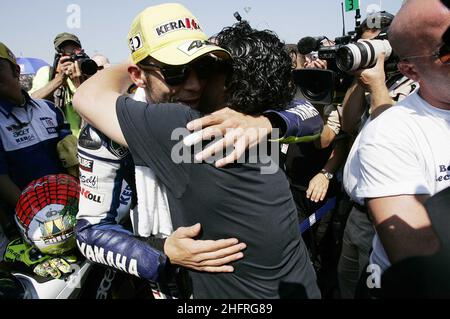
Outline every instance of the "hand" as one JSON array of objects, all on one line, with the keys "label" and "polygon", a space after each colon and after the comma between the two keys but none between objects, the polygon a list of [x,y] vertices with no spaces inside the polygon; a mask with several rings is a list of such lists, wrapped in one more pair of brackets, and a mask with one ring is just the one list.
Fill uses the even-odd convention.
[{"label": "hand", "polygon": [[244,115],[228,108],[226,108],[207,116],[189,123],[186,127],[191,131],[199,131],[190,135],[184,139],[184,143],[188,146],[194,145],[203,140],[209,140],[214,137],[224,137],[195,156],[197,161],[204,161],[212,157],[213,155],[221,153],[229,147],[234,145],[234,151],[224,158],[217,161],[215,165],[219,168],[223,167],[236,161],[244,154],[246,150],[259,144],[272,132],[272,126],[269,120],[265,116],[256,117]]},{"label": "hand", "polygon": [[330,182],[322,173],[319,173],[310,181],[308,190],[307,190],[306,194],[307,198],[314,202],[318,203],[319,201],[323,201],[325,198],[328,191],[329,186]]},{"label": "hand", "polygon": [[81,71],[80,64],[78,61],[76,61],[69,67],[68,71],[68,75],[71,80],[76,88],[78,88],[82,83],[84,79]]},{"label": "hand", "polygon": [[304,67],[304,68],[309,69],[315,69],[313,68],[325,70],[327,69],[327,62],[319,59],[315,59],[317,60],[313,60],[305,62]]},{"label": "hand", "polygon": [[385,81],[386,77],[384,68],[385,58],[385,54],[384,52],[378,56],[377,63],[373,68],[360,70],[355,73],[356,77],[357,77],[359,82],[367,91],[371,92],[378,86],[385,86]]},{"label": "hand", "polygon": [[227,273],[235,271],[233,267],[226,264],[228,264],[244,257],[242,250],[246,249],[246,244],[239,243],[237,239],[226,239],[214,241],[210,240],[194,240],[200,233],[201,227],[200,223],[188,228],[182,227],[176,230],[172,235],[167,238],[164,248],[164,252],[168,257],[171,263],[198,271],[216,273],[223,272]]},{"label": "hand", "polygon": [[62,74],[67,76],[69,68],[73,63],[74,62],[70,61],[70,57],[68,56],[62,56],[59,61],[58,65],[57,66],[57,73]]},{"label": "hand", "polygon": [[62,56],[60,59],[57,67],[55,79],[56,79],[60,82],[59,85],[63,85],[65,81],[69,76],[69,70],[73,64],[73,63],[68,56]]}]

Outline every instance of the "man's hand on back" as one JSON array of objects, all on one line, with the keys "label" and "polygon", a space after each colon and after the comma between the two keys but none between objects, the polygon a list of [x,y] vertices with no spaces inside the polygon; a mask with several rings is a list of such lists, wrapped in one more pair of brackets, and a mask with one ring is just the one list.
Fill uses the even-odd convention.
[{"label": "man's hand on back", "polygon": [[195,240],[194,238],[199,236],[201,229],[201,225],[197,224],[191,227],[181,227],[175,231],[172,235],[168,237],[165,243],[164,250],[171,263],[187,268],[199,271],[216,273],[221,272],[233,272],[234,268],[228,264],[240,259],[244,256],[242,252],[247,246],[243,243],[239,243],[238,239],[226,239],[214,241],[212,240]]},{"label": "man's hand on back", "polygon": [[210,158],[216,154],[222,154],[229,146],[234,146],[234,151],[216,162],[216,167],[221,168],[236,161],[244,154],[246,150],[257,145],[265,139],[272,131],[272,126],[268,118],[263,116],[257,117],[245,115],[228,108],[225,108],[210,115],[192,122],[188,124],[187,128],[192,131],[198,131],[185,138],[184,142],[188,147],[196,144],[203,140],[209,140],[215,137],[223,137],[196,155],[196,160],[200,161],[204,161]]}]

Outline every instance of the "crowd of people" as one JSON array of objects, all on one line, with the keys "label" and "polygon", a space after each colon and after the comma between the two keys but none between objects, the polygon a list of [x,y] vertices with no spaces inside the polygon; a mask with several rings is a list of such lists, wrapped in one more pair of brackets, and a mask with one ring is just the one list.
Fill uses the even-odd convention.
[{"label": "crowd of people", "polygon": [[[389,43],[398,58],[394,69],[386,68],[387,52],[378,54],[375,65],[354,71],[339,103],[316,103],[303,95],[295,78],[297,70],[326,70],[331,62],[310,54],[300,54],[296,45],[285,45],[272,30],[256,30],[243,20],[209,38],[194,15],[181,4],[163,4],[145,9],[133,21],[128,34],[130,59],[121,65],[112,65],[104,55],[87,56],[77,35],[62,33],[54,38],[55,65],[39,69],[30,86],[20,82],[20,69],[13,53],[0,42],[0,255],[5,254],[0,269],[11,269],[9,264],[20,261],[38,276],[59,279],[69,272],[67,265],[82,259],[120,275],[120,280],[134,282],[134,289],[125,296],[173,299],[272,299],[287,298],[322,299],[450,297],[448,216],[450,181],[450,94],[450,8],[447,0],[406,0],[396,17],[386,12],[377,13],[380,23],[373,26],[366,18],[357,31],[358,39],[372,40],[387,30]],[[16,224],[14,210],[27,184],[46,175],[69,174],[79,179],[80,191],[75,231],[77,260],[64,255],[51,259],[34,256]]]}]

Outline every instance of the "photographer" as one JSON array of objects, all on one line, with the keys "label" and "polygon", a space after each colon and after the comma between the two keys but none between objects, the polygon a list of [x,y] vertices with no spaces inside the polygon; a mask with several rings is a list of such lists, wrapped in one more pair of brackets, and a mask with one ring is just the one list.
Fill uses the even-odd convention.
[{"label": "photographer", "polygon": [[80,41],[75,35],[67,33],[62,33],[57,35],[54,41],[54,45],[56,52],[53,68],[47,67],[41,68],[37,73],[30,93],[33,98],[40,99],[46,99],[54,102],[56,106],[62,109],[74,135],[78,138],[81,125],[81,118],[74,110],[72,104],[72,98],[77,88],[87,79],[89,75],[93,75],[97,70],[96,64],[85,54]]},{"label": "photographer", "polygon": [[[364,124],[370,121],[414,91],[418,84],[402,75],[396,70],[389,73],[385,70],[386,53],[382,52],[378,55],[376,65],[372,68],[355,71],[355,78],[344,99],[343,108],[343,130],[356,137]],[[341,297],[345,299],[354,298],[359,280],[369,262],[369,257],[373,239],[375,235],[375,230],[369,217],[367,208],[363,200],[358,200],[355,194],[360,177],[358,172],[360,168],[358,153],[360,137],[357,137],[353,145],[344,172],[344,187],[354,201],[354,206],[348,219],[344,234],[343,245],[338,271]],[[389,27],[394,17],[386,12],[380,12],[362,22],[360,31],[361,39],[371,40],[379,37],[380,33]],[[381,21],[377,28],[369,28],[368,23],[370,19]]]}]

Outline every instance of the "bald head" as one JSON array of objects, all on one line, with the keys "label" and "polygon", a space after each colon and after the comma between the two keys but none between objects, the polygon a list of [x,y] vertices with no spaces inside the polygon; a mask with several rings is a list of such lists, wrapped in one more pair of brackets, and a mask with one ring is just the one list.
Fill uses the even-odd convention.
[{"label": "bald head", "polygon": [[390,28],[389,35],[389,40],[395,52],[401,57],[405,57],[413,55],[429,54],[442,42],[441,37],[443,33],[450,23],[450,10],[439,0],[407,0],[396,16]]}]

